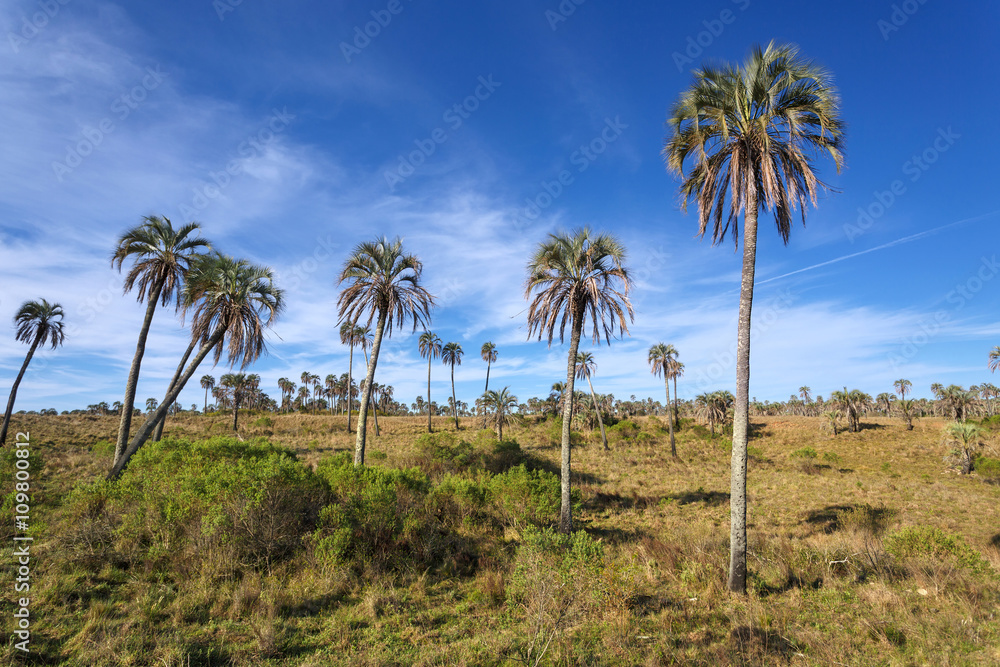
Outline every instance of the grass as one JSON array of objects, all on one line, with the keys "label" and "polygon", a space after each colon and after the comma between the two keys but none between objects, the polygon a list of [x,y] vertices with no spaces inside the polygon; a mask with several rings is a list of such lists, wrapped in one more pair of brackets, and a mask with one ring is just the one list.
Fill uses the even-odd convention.
[{"label": "grass", "polygon": [[[891,419],[869,419],[860,433],[823,434],[819,417],[755,417],[749,477],[750,594],[736,598],[725,591],[728,545],[729,441],[688,423],[677,433],[678,460],[671,457],[663,420],[641,417],[609,434],[611,451],[603,451],[599,432],[583,432],[574,453],[574,482],[579,492],[574,541],[563,543],[545,531],[557,518],[550,508],[546,475],[559,469],[558,428],[531,421],[504,434],[520,445],[498,446],[468,418],[457,434],[449,417],[434,418],[438,437],[426,438],[426,417],[380,418],[381,436],[369,435],[368,461],[375,471],[363,479],[336,463],[354,450],[345,418],[321,415],[240,415],[241,444],[167,445],[164,456],[139,462],[117,491],[93,485],[109,467],[115,417],[15,415],[12,432],[29,430],[39,469],[33,469],[32,655],[22,656],[10,645],[0,649],[0,660],[11,664],[166,665],[718,665],[992,665],[1000,662],[1000,530],[995,521],[1000,487],[982,475],[961,476],[946,470],[942,420],[922,419],[911,432]],[[226,442],[231,415],[170,418],[165,435],[173,442]],[[201,484],[195,471],[246,470],[256,483]],[[4,520],[2,590],[12,591],[11,521]],[[218,452],[236,452],[262,463],[239,468]],[[280,535],[283,551],[267,550],[269,535]]]}]

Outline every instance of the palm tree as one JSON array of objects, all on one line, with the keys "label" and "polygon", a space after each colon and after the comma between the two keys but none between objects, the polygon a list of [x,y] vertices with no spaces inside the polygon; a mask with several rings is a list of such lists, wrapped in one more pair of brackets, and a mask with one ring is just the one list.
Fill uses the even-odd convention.
[{"label": "palm tree", "polygon": [[887,392],[883,392],[876,396],[876,403],[884,412],[887,417],[891,410],[892,404],[895,400],[895,396]]},{"label": "palm tree", "polygon": [[233,415],[233,431],[238,432],[238,411],[241,404],[248,395],[250,395],[253,383],[252,376],[241,373],[227,373],[222,376],[220,380],[221,386],[225,387],[229,390],[232,401]]},{"label": "palm tree", "polygon": [[431,419],[432,415],[430,383],[431,381],[431,360],[440,356],[442,349],[441,340],[433,333],[427,330],[419,336],[418,347],[421,358],[428,358],[428,395],[427,399],[428,411],[428,433],[432,433],[432,423]]},{"label": "palm tree", "polygon": [[492,421],[496,431],[498,441],[502,441],[502,428],[516,420],[512,411],[518,407],[518,398],[508,392],[509,387],[505,387],[499,391],[487,391],[483,397],[484,408],[490,421]]},{"label": "palm tree", "polygon": [[840,410],[826,411],[822,415],[826,421],[824,422],[824,426],[832,431],[834,438],[838,433],[839,420],[842,416]]},{"label": "palm tree", "polygon": [[735,244],[739,243],[739,214],[744,213],[743,266],[738,325],[737,386],[734,421],[731,475],[731,547],[728,589],[739,594],[746,592],[746,482],[750,356],[751,307],[753,295],[758,213],[761,209],[773,211],[779,234],[787,245],[793,210],[798,205],[804,222],[808,201],[815,203],[817,190],[826,186],[817,178],[809,152],[830,154],[839,172],[843,162],[843,124],[839,117],[839,99],[828,72],[799,56],[795,46],[770,44],[765,49],[756,46],[743,66],[706,66],[694,73],[694,82],[672,108],[669,124],[673,131],[663,150],[669,170],[682,178],[680,189],[685,211],[689,201],[697,202],[701,236],[713,222],[712,243],[720,243],[730,231]]},{"label": "palm tree", "polygon": [[342,322],[340,328],[340,342],[349,346],[349,367],[347,381],[347,431],[350,432],[351,428],[352,394],[351,389],[353,382],[352,376],[353,370],[353,351],[354,347],[362,342],[361,338],[364,334],[364,329],[348,322]]},{"label": "palm tree", "polygon": [[491,364],[497,360],[498,354],[497,348],[495,344],[491,342],[485,342],[481,348],[481,358],[488,363],[486,381],[484,392],[484,396],[489,390],[488,388]]},{"label": "palm tree", "polygon": [[677,382],[677,378],[683,376],[685,367],[684,363],[678,361],[676,356],[669,358],[669,363],[667,367],[665,377],[672,379],[674,386],[673,411],[674,429],[680,429],[678,403]]},{"label": "palm tree", "polygon": [[207,412],[207,398],[209,390],[215,387],[215,378],[211,375],[203,375],[200,381],[200,386],[205,389],[205,399],[203,412]]},{"label": "palm tree", "polygon": [[946,432],[952,439],[956,446],[961,474],[968,474],[972,471],[975,451],[980,445],[980,440],[984,431],[976,424],[969,422],[955,422],[946,427]]},{"label": "palm tree", "polygon": [[567,380],[563,395],[569,399],[564,401],[562,430],[560,531],[569,535],[572,529],[570,486],[571,462],[570,442],[576,362],[580,339],[588,314],[591,320],[593,342],[599,342],[602,332],[608,345],[616,325],[622,335],[627,334],[626,313],[631,322],[635,316],[628,295],[632,278],[624,265],[626,254],[624,246],[613,236],[604,234],[595,235],[587,228],[567,234],[550,234],[548,241],[540,243],[529,262],[525,296],[530,302],[528,316],[529,338],[537,331],[539,340],[546,336],[550,347],[558,326],[559,340],[563,343],[566,324],[570,323],[570,346],[567,365]]},{"label": "palm tree", "polygon": [[361,318],[367,313],[367,326],[376,321],[371,359],[368,365],[365,387],[361,397],[354,461],[355,465],[363,465],[364,459],[367,413],[381,342],[387,328],[390,336],[394,320],[397,326],[401,326],[406,318],[413,318],[414,330],[429,320],[429,310],[434,304],[434,297],[419,284],[422,272],[422,264],[415,255],[404,254],[401,238],[390,242],[385,236],[375,240],[359,244],[345,262],[337,283],[346,286],[338,300],[340,320],[350,322],[356,326]]},{"label": "palm tree", "polygon": [[914,400],[901,399],[897,404],[908,430],[913,430],[914,406]]},{"label": "palm tree", "polygon": [[138,288],[137,300],[141,303],[146,300],[147,306],[127,382],[115,453],[115,464],[119,461],[129,438],[136,388],[150,325],[158,300],[164,307],[174,298],[176,307],[180,308],[180,288],[191,261],[197,252],[211,246],[207,240],[193,236],[200,227],[199,223],[190,223],[175,230],[167,217],[146,216],[142,224],[128,230],[119,237],[116,248],[111,258],[111,266],[121,271],[123,263],[130,258],[134,258],[134,264],[126,276],[123,288],[126,294],[134,287]]},{"label": "palm tree", "polygon": [[[649,350],[647,360],[651,367],[651,372],[658,377],[662,375],[665,381],[666,395],[666,405],[671,405],[669,386],[669,369],[671,364],[671,360],[677,356],[677,351],[672,344],[664,344],[662,342],[652,346]],[[668,421],[672,456],[676,458],[677,456],[674,432],[674,421],[671,417]]]},{"label": "palm tree", "polygon": [[214,350],[214,362],[219,363],[225,349],[230,365],[241,364],[241,369],[246,367],[266,352],[265,328],[270,327],[284,308],[284,292],[275,286],[271,269],[218,254],[212,262],[199,263],[196,272],[189,273],[184,289],[185,302],[194,308],[192,323],[192,336],[203,343],[180,379],[170,389],[160,405],[133,437],[121,458],[113,466],[107,478],[114,479],[120,475],[130,458],[146,442],[156,423],[173,403],[202,360]]},{"label": "palm tree", "polygon": [[998,367],[1000,367],[1000,346],[996,346],[989,352],[988,359],[989,359],[988,366],[991,372],[995,372]]},{"label": "palm tree", "polygon": [[30,343],[29,350],[11,389],[0,433],[0,447],[4,446],[19,385],[34,354],[39,345],[51,344],[52,350],[64,343],[65,338],[63,317],[64,313],[60,304],[50,303],[43,298],[36,301],[25,301],[14,315],[15,337],[19,342]]},{"label": "palm tree", "polygon": [[609,450],[605,429],[601,412],[593,386],[591,378],[596,369],[596,362],[591,352],[580,352],[577,354],[576,371],[576,377],[580,379],[587,379],[589,387],[591,392],[594,410],[599,422],[604,450]]},{"label": "palm tree", "polygon": [[152,398],[147,398],[145,403],[146,407],[148,413],[152,414],[157,408],[159,404],[158,399]]},{"label": "palm tree", "polygon": [[457,431],[459,427],[457,412],[457,402],[455,398],[454,371],[454,367],[461,364],[463,351],[459,343],[449,342],[443,346],[441,352],[442,362],[451,366],[452,402],[452,408],[456,429]]},{"label": "palm tree", "polygon": [[897,394],[899,394],[901,400],[905,398],[906,394],[911,390],[912,384],[909,380],[905,379],[899,379],[893,383],[894,389]]}]

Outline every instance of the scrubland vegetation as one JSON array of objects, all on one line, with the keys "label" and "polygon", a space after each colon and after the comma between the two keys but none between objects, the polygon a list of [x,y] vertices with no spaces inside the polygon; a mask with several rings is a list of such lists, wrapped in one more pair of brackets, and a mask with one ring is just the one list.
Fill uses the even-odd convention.
[{"label": "scrubland vegetation", "polygon": [[[820,417],[766,416],[751,419],[748,596],[727,593],[730,437],[684,419],[675,436],[678,458],[671,457],[667,418],[637,417],[606,426],[610,450],[604,450],[599,429],[574,433],[573,504],[576,531],[559,534],[561,420],[536,416],[505,429],[503,443],[474,419],[434,418],[434,434],[426,433],[426,417],[381,417],[381,436],[369,435],[366,466],[353,467],[354,438],[340,418],[321,415],[248,414],[234,439],[229,413],[171,417],[162,440],[142,447],[118,481],[104,480],[118,429],[117,417],[14,415],[11,431],[31,431],[33,480],[33,640],[27,664],[121,665],[775,665],[987,665],[1000,663],[1000,527],[996,526],[1000,469],[989,419],[973,474],[960,475],[945,461],[953,449],[942,418],[924,417],[910,431],[897,419],[865,417],[858,432],[829,436]],[[10,479],[14,455],[3,451],[3,476]],[[3,662],[25,661],[7,644]],[[8,565],[1,588],[12,591]]]}]

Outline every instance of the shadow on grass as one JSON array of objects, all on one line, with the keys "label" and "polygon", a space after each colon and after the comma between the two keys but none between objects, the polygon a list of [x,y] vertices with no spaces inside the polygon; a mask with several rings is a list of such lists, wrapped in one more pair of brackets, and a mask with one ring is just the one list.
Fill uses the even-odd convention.
[{"label": "shadow on grass", "polygon": [[[856,505],[830,505],[820,509],[808,512],[805,519],[805,523],[815,526],[818,532],[830,534],[843,529],[841,522],[842,513],[850,512],[860,508]],[[871,520],[877,524],[883,524],[895,515],[895,510],[884,507],[866,507],[866,511],[871,515]]]},{"label": "shadow on grass", "polygon": [[732,630],[730,637],[734,646],[738,650],[746,664],[750,664],[750,658],[760,657],[765,662],[761,664],[772,664],[771,659],[780,658],[784,661],[790,661],[795,653],[799,652],[799,646],[777,633],[759,628],[747,626],[741,626]]},{"label": "shadow on grass", "polygon": [[659,496],[643,496],[636,494],[626,496],[616,493],[606,493],[598,491],[588,502],[588,506],[596,510],[619,509],[643,509],[658,506],[662,501],[675,502],[679,505],[702,503],[706,506],[718,506],[729,502],[730,495],[728,492],[708,491],[701,488],[697,490]]}]

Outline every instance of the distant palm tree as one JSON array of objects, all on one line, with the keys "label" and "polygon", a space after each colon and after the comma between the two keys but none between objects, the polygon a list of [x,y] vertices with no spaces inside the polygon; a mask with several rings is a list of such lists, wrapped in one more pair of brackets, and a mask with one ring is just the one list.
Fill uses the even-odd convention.
[{"label": "distant palm tree", "polygon": [[[679,430],[680,426],[678,403],[677,378],[683,376],[685,367],[684,363],[678,361],[676,356],[670,358],[665,377],[669,377],[673,382],[674,387],[673,406],[673,414],[674,428]],[[668,405],[668,411],[670,406]]]},{"label": "distant palm tree", "polygon": [[452,409],[455,422],[456,430],[458,430],[459,426],[457,411],[457,402],[455,398],[454,371],[454,367],[461,364],[463,353],[460,343],[450,342],[443,346],[441,353],[443,363],[451,365],[452,404]]},{"label": "distant palm tree", "polygon": [[900,395],[900,399],[905,399],[906,394],[911,390],[912,384],[909,380],[905,379],[899,379],[893,383],[894,388],[896,393]]},{"label": "distant palm tree", "polygon": [[628,295],[632,279],[625,265],[626,249],[614,236],[603,234],[596,235],[585,228],[569,234],[551,234],[546,242],[540,243],[529,262],[525,296],[530,302],[528,316],[529,338],[537,331],[538,339],[547,338],[550,347],[558,326],[559,340],[563,343],[566,324],[570,324],[570,343],[567,370],[562,430],[560,531],[568,535],[572,531],[570,430],[572,421],[574,384],[578,349],[586,318],[591,318],[593,341],[599,342],[602,332],[608,344],[616,326],[622,335],[628,333],[626,317],[632,322],[634,314]]},{"label": "distant palm tree", "polygon": [[995,346],[989,353],[988,357],[989,359],[988,368],[992,371],[990,372],[995,372],[1000,365],[1000,346]]},{"label": "distant palm tree", "polygon": [[488,417],[488,421],[492,422],[495,428],[498,441],[502,441],[502,431],[504,426],[512,423],[515,419],[513,412],[518,406],[517,397],[508,392],[509,387],[505,387],[499,391],[487,391],[484,395],[484,407]]},{"label": "distant palm tree", "polygon": [[901,399],[897,404],[908,430],[913,430],[914,406],[914,401],[907,399]]},{"label": "distant palm tree", "polygon": [[[671,404],[669,386],[671,360],[677,357],[677,351],[672,344],[666,344],[662,342],[652,346],[649,350],[647,360],[651,367],[651,372],[658,377],[662,375],[665,381],[666,395],[666,403],[668,407]],[[669,431],[671,448],[671,454],[675,459],[677,455],[674,432],[674,419],[668,418]]]},{"label": "distant palm tree", "polygon": [[64,343],[65,338],[63,317],[64,313],[60,304],[50,303],[43,298],[36,301],[26,301],[20,306],[13,319],[15,327],[15,337],[17,341],[30,344],[29,350],[11,389],[0,433],[0,447],[4,446],[19,385],[34,354],[39,345],[51,344],[52,350]]},{"label": "distant palm tree", "polygon": [[146,407],[148,413],[153,413],[157,408],[159,404],[158,400],[154,398],[147,398],[145,403]]},{"label": "distant palm tree", "polygon": [[266,352],[265,328],[270,327],[284,308],[284,292],[274,285],[271,269],[218,254],[212,263],[199,263],[197,273],[193,272],[188,275],[184,290],[184,298],[193,308],[192,335],[203,343],[180,379],[170,390],[156,410],[133,437],[121,458],[113,466],[107,478],[114,479],[120,475],[130,458],[147,440],[157,422],[174,402],[203,359],[214,350],[214,359],[217,364],[225,349],[230,365],[239,363],[243,369]]},{"label": "distant palm tree", "polygon": [[673,129],[663,151],[669,170],[684,179],[680,188],[685,210],[689,200],[697,202],[701,235],[713,223],[713,242],[720,243],[731,229],[734,242],[738,244],[739,214],[744,213],[743,269],[738,326],[737,367],[737,391],[734,420],[731,480],[731,549],[728,587],[731,592],[746,593],[746,476],[749,417],[750,338],[758,214],[761,209],[773,211],[780,236],[788,244],[793,208],[801,208],[803,223],[807,205],[824,185],[816,176],[810,153],[830,155],[839,171],[843,163],[843,124],[839,117],[839,97],[828,72],[799,56],[795,46],[771,44],[765,49],[756,46],[743,66],[705,66],[694,72],[694,83],[673,106],[668,123]]},{"label": "distant palm tree", "polygon": [[497,348],[495,344],[491,342],[485,342],[481,348],[481,358],[488,363],[484,396],[489,390],[488,388],[491,364],[497,360],[498,354]]},{"label": "distant palm tree", "polygon": [[577,356],[576,373],[577,378],[587,380],[592,395],[593,407],[599,422],[604,450],[609,450],[607,439],[600,408],[597,399],[592,383],[591,378],[596,369],[596,362],[591,352],[579,352]]},{"label": "distant palm tree", "polygon": [[204,406],[203,412],[207,412],[207,398],[209,390],[215,387],[215,378],[211,375],[203,375],[200,381],[200,386],[205,389],[205,393]]},{"label": "distant palm tree", "polygon": [[361,328],[349,322],[342,322],[339,330],[341,343],[349,346],[349,363],[347,389],[347,431],[350,432],[351,428],[352,396],[351,388],[353,381],[352,377],[353,369],[353,348],[360,343]]},{"label": "distant palm tree", "polygon": [[407,318],[413,319],[415,329],[429,321],[429,310],[434,304],[434,298],[420,283],[422,265],[416,256],[404,253],[400,238],[390,241],[384,237],[372,241],[359,244],[345,262],[338,281],[340,285],[346,285],[338,300],[340,320],[350,322],[355,326],[367,313],[367,326],[376,321],[371,358],[361,399],[354,461],[355,465],[362,465],[364,460],[367,414],[381,342],[387,328],[391,336],[393,321],[400,327]]},{"label": "distant palm tree", "polygon": [[222,376],[220,380],[220,385],[228,389],[232,400],[233,416],[233,431],[238,432],[238,411],[241,405],[251,392],[253,383],[251,377],[243,373],[227,373]]},{"label": "distant palm tree", "polygon": [[119,238],[111,258],[111,266],[121,271],[123,263],[130,258],[134,258],[134,264],[126,276],[123,288],[126,293],[137,287],[139,303],[146,301],[147,307],[127,381],[114,457],[116,465],[121,457],[129,437],[137,383],[151,321],[158,301],[165,307],[173,298],[180,307],[180,288],[191,261],[198,251],[211,247],[208,241],[193,235],[201,226],[197,223],[190,223],[175,230],[167,217],[146,216],[142,224],[127,230]]},{"label": "distant palm tree", "polygon": [[838,433],[839,421],[842,415],[839,410],[823,412],[823,416],[825,420],[825,427],[832,431],[834,438]]},{"label": "distant palm tree", "polygon": [[442,342],[435,334],[429,331],[425,331],[419,338],[418,343],[418,347],[421,358],[428,358],[428,395],[427,399],[428,403],[428,433],[432,433],[432,427],[431,388],[431,361],[441,355],[442,347]]},{"label": "distant palm tree", "polygon": [[983,431],[978,425],[970,422],[955,422],[946,427],[946,433],[951,436],[952,440],[956,446],[961,474],[968,474],[972,471],[975,453],[979,446]]}]

